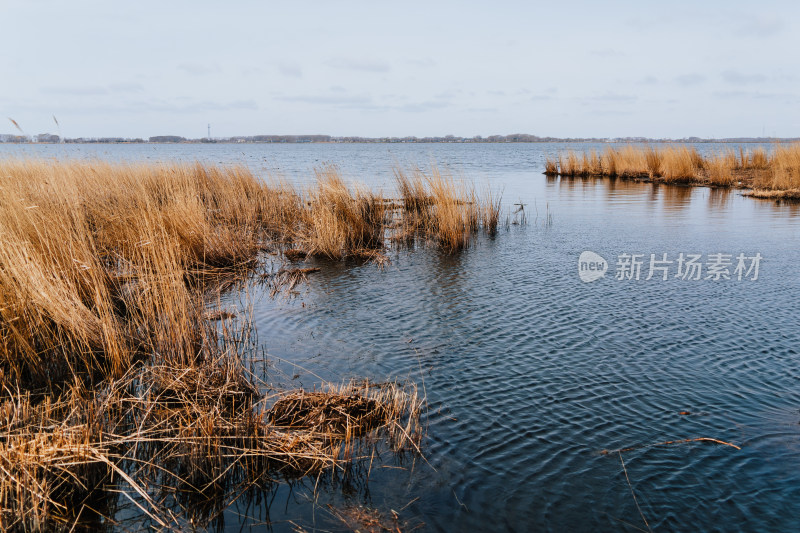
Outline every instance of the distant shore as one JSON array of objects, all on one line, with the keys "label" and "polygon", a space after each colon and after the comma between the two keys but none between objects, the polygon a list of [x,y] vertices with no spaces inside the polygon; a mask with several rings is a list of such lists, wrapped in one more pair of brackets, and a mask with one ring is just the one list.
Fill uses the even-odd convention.
[{"label": "distant shore", "polygon": [[23,144],[214,144],[265,144],[338,143],[569,143],[733,143],[737,144],[750,143],[780,143],[800,141],[800,137],[790,138],[766,137],[707,138],[691,137],[675,139],[670,138],[625,137],[605,138],[571,138],[543,137],[527,134],[496,135],[467,137],[445,136],[421,137],[371,137],[316,135],[269,135],[239,136],[212,138],[197,138],[193,139],[170,135],[154,136],[147,138],[95,137],[64,138],[49,133],[32,136],[26,135],[0,134],[0,143]]}]

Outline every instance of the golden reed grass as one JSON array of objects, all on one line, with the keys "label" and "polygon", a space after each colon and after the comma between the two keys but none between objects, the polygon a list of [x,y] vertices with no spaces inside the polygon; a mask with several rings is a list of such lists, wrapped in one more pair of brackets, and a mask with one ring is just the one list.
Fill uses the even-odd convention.
[{"label": "golden reed grass", "polygon": [[[346,185],[335,167],[318,168],[316,186],[301,191],[282,181],[262,182],[241,166],[224,168],[194,164],[113,164],[97,161],[4,160],[0,162],[0,479],[0,530],[66,530],[112,523],[122,493],[137,512],[159,527],[209,523],[235,492],[272,479],[271,475],[302,476],[358,459],[360,436],[386,435],[393,450],[418,450],[420,401],[412,386],[355,384],[306,393],[296,390],[269,397],[242,361],[254,351],[252,321],[228,311],[208,312],[208,303],[238,280],[250,279],[263,253],[279,249],[287,259],[360,257],[384,264],[386,247],[400,233],[453,252],[467,246],[480,228],[495,233],[501,201],[489,191],[486,201],[479,200],[472,187],[436,171],[397,177],[403,205],[361,187]],[[314,269],[281,270],[269,287],[297,285]]]},{"label": "golden reed grass", "polygon": [[411,172],[406,172],[399,168],[395,168],[395,179],[401,196],[402,206],[400,221],[395,224],[400,229],[391,237],[397,241],[410,241],[416,236],[422,236],[437,243],[444,251],[453,252],[465,248],[470,244],[472,236],[482,227],[488,235],[496,235],[501,207],[501,197],[488,187],[482,199],[478,196],[473,186],[433,167],[427,174],[416,168]]},{"label": "golden reed grass", "polygon": [[545,174],[572,177],[614,177],[722,187],[752,188],[752,196],[785,197],[800,197],[800,143],[787,145],[778,145],[769,153],[761,146],[749,151],[739,147],[738,153],[731,149],[721,151],[704,157],[699,154],[695,148],[681,145],[660,147],[627,145],[622,147],[608,147],[600,154],[593,150],[580,156],[573,151],[547,158],[545,165]]}]

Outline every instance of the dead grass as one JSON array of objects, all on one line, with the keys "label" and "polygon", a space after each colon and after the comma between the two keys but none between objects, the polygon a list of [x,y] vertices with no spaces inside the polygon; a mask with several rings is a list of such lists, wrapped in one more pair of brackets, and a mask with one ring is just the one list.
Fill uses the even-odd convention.
[{"label": "dead grass", "polygon": [[[418,450],[420,401],[412,388],[350,384],[308,394],[329,405],[302,427],[284,427],[270,421],[288,396],[266,397],[241,360],[252,347],[249,319],[228,309],[208,310],[212,296],[250,276],[265,249],[286,249],[285,256],[358,257],[386,264],[387,209],[383,198],[362,188],[345,186],[335,168],[321,169],[317,187],[301,193],[283,182],[263,183],[242,167],[222,168],[190,164],[130,165],[98,162],[3,160],[0,167],[0,373],[0,530],[69,530],[79,522],[91,530],[92,518],[107,524],[121,495],[159,527],[171,527],[199,508],[191,498],[224,502],[229,494],[275,475],[302,476],[359,459],[357,438],[384,433],[394,449]],[[470,206],[469,229],[478,225],[474,198],[447,197],[444,191],[437,201]],[[295,286],[314,268],[282,270],[282,285]],[[343,419],[337,413],[359,404],[364,414]]]},{"label": "dead grass", "polygon": [[[800,144],[778,145],[769,153],[761,146],[750,151],[740,148],[738,154],[732,150],[726,150],[703,158],[694,147],[680,145],[659,147],[627,145],[623,147],[608,147],[599,157],[594,151],[578,156],[573,152],[546,159],[545,174],[569,177],[607,177],[695,185],[710,185],[718,187],[735,187],[756,189],[750,196],[766,197],[766,193],[760,191],[781,191],[781,197],[794,199],[796,190],[800,189]],[[774,192],[769,197],[777,197]]]},{"label": "dead grass", "polygon": [[297,285],[308,280],[307,276],[312,273],[319,272],[321,269],[317,267],[311,267],[307,268],[281,268],[274,275],[264,274],[261,277],[269,284],[270,296],[273,297],[283,291],[290,293],[294,290]]},{"label": "dead grass", "polygon": [[663,171],[659,174],[667,183],[691,183],[697,179],[699,170],[701,169],[704,163],[694,147],[689,148],[685,146],[675,147],[671,146],[661,150],[662,164]]},{"label": "dead grass", "polygon": [[295,478],[339,468],[366,457],[374,439],[387,438],[394,451],[419,451],[420,430],[418,420],[422,403],[414,388],[394,384],[352,383],[312,392],[290,391],[264,397],[232,357],[221,357],[188,367],[159,364],[140,367],[120,380],[102,383],[101,395],[77,386],[58,401],[35,404],[25,395],[7,398],[2,405],[6,414],[0,446],[0,524],[4,530],[67,530],[76,524],[82,511],[91,506],[95,512],[113,514],[113,503],[120,493],[134,503],[144,515],[163,528],[176,528],[188,522],[203,524],[193,513],[204,507],[179,504],[184,501],[218,502],[217,515],[229,500],[256,483],[271,482],[272,475]]},{"label": "dead grass", "polygon": [[408,242],[419,236],[436,243],[442,250],[453,253],[469,246],[473,238],[481,228],[490,235],[496,234],[502,198],[488,187],[482,199],[478,196],[472,185],[456,178],[449,173],[434,166],[426,174],[418,169],[409,174],[399,169],[395,169],[395,177],[404,208],[394,222],[395,231],[390,238],[397,242]]},{"label": "dead grass", "polygon": [[545,162],[545,174],[549,176],[554,176],[559,174],[559,160],[555,158],[552,158],[548,156]]},{"label": "dead grass", "polygon": [[756,158],[754,152],[752,163],[753,168],[764,169],[765,171],[757,173],[753,185],[755,189],[761,189],[777,191],[789,191],[800,189],[800,143],[786,146],[777,146],[766,163],[763,162],[763,157]]},{"label": "dead grass", "polygon": [[307,192],[307,201],[309,208],[304,210],[302,217],[303,223],[299,240],[310,255],[318,255],[333,259],[341,259],[350,255],[352,251],[364,249],[381,249],[384,244],[384,232],[387,214],[382,196],[371,192],[362,186],[356,186],[351,190],[344,182],[336,166],[327,166],[317,170],[317,185]]},{"label": "dead grass", "polygon": [[360,505],[350,505],[338,508],[328,505],[327,508],[331,516],[350,531],[368,533],[382,533],[386,532],[395,533],[401,533],[404,531],[411,531],[421,528],[425,524],[418,524],[410,528],[407,523],[401,523],[399,515],[396,511],[390,509],[390,515],[381,512],[377,509]]},{"label": "dead grass", "polygon": [[712,157],[708,158],[705,164],[705,171],[709,184],[718,187],[731,187],[737,185],[737,180],[735,176],[736,170],[740,168],[735,152],[732,150],[727,150]]},{"label": "dead grass", "polygon": [[50,385],[82,372],[119,377],[139,354],[168,353],[187,361],[197,354],[202,309],[194,291],[223,272],[245,271],[253,264],[262,243],[263,189],[250,174],[237,168],[223,170],[192,165],[176,165],[171,167],[112,165],[106,163],[5,161],[0,166],[0,266],[0,366],[14,381],[34,387]]},{"label": "dead grass", "polygon": [[800,189],[778,190],[755,189],[743,193],[744,196],[749,196],[753,198],[775,200],[786,200],[794,202],[800,200]]},{"label": "dead grass", "polygon": [[496,232],[500,200],[489,191],[487,201],[481,205],[472,186],[434,169],[428,174],[416,172],[410,180],[399,174],[398,183],[403,196],[403,210],[391,212],[382,196],[361,186],[347,186],[335,166],[317,170],[317,185],[300,194],[283,182],[263,183],[242,167],[222,168],[198,165],[116,165],[100,162],[56,162],[9,160],[0,162],[0,344],[0,368],[5,379],[32,387],[47,386],[70,379],[77,373],[121,376],[137,357],[166,352],[181,361],[191,361],[200,352],[205,305],[197,292],[230,284],[253,269],[262,250],[278,245],[290,261],[318,257],[336,260],[350,257],[386,265],[384,250],[391,238],[390,217],[402,220],[394,225],[410,236],[420,236],[451,253],[468,246],[481,224],[491,233]]},{"label": "dead grass", "polygon": [[[78,524],[88,529],[108,523],[122,500],[158,527],[204,526],[239,492],[271,482],[276,475],[291,478],[340,468],[363,457],[362,449],[379,437],[395,451],[419,451],[421,401],[412,385],[352,383],[309,391],[284,391],[270,396],[242,361],[254,348],[253,324],[246,312],[221,307],[220,293],[251,279],[266,252],[280,254],[289,261],[355,259],[383,266],[390,262],[385,249],[400,236],[408,243],[429,243],[450,254],[469,246],[481,229],[492,236],[497,230],[501,198],[489,188],[481,199],[472,185],[436,168],[396,174],[401,201],[391,201],[365,187],[347,184],[334,166],[318,168],[316,185],[301,191],[279,179],[264,183],[243,167],[224,168],[194,164],[113,164],[95,161],[0,160],[0,523],[2,530],[69,530]],[[293,289],[319,267],[283,268],[266,278],[273,292]]]}]

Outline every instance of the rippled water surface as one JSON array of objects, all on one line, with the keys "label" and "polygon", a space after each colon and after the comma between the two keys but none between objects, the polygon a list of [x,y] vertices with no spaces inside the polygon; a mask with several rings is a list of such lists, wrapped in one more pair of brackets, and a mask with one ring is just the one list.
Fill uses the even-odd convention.
[{"label": "rippled water surface", "polygon": [[[547,179],[541,174],[545,156],[564,145],[272,145],[148,146],[2,147],[2,152],[25,150],[62,158],[61,153],[127,160],[180,158],[246,164],[263,175],[281,173],[296,181],[308,181],[312,166],[328,161],[338,163],[347,176],[390,191],[392,165],[435,161],[461,175],[504,191],[505,204],[526,203],[529,225],[514,225],[457,256],[444,256],[431,249],[392,252],[392,264],[383,271],[368,265],[325,264],[296,297],[274,299],[255,293],[254,311],[259,337],[274,364],[275,379],[303,387],[355,377],[413,380],[426,390],[429,406],[423,460],[383,458],[354,485],[328,482],[313,502],[313,481],[276,490],[272,502],[237,503],[224,518],[227,529],[262,528],[269,518],[275,531],[290,531],[297,524],[310,531],[342,528],[329,509],[360,503],[388,514],[394,509],[407,526],[422,525],[429,531],[530,530],[574,531],[633,530],[678,530],[760,531],[800,529],[800,302],[800,207],[744,198],[738,192],[621,182]],[[668,280],[646,279],[651,253],[674,261],[680,253],[713,254],[762,255],[758,280],[680,280],[674,263]],[[578,279],[578,256],[589,249],[609,261],[609,273],[591,284]],[[619,254],[644,254],[642,280],[616,280],[614,274]],[[721,439],[742,449],[706,442],[643,447],[622,453],[630,486],[618,454],[599,452],[698,437]]]}]

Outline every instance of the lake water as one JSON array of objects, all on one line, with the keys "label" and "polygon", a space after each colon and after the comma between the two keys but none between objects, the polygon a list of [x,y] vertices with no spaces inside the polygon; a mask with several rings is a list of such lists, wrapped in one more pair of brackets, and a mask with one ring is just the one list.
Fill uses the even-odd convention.
[{"label": "lake water", "polygon": [[[594,531],[647,530],[642,515],[654,530],[740,531],[799,530],[800,515],[800,206],[743,198],[739,192],[603,180],[553,180],[542,175],[545,156],[565,148],[585,149],[588,145],[526,144],[472,145],[0,145],[0,154],[104,158],[116,160],[191,160],[246,164],[261,175],[280,174],[303,184],[311,181],[313,167],[328,161],[339,165],[345,176],[391,191],[393,165],[437,163],[456,174],[503,191],[506,210],[523,202],[530,224],[501,230],[495,238],[481,237],[471,249],[452,257],[430,249],[394,252],[388,268],[327,263],[293,299],[255,294],[254,312],[260,341],[273,362],[274,381],[311,388],[322,379],[338,382],[349,378],[412,379],[426,390],[429,406],[423,459],[382,457],[356,484],[323,479],[315,498],[313,480],[277,486],[268,501],[242,499],[228,510],[220,527],[233,531],[270,528],[276,531],[343,529],[331,510],[359,504],[389,515],[394,509],[408,529],[421,524],[426,531]],[[731,254],[730,280],[676,278],[680,253],[701,255],[704,279],[716,253]],[[609,271],[602,279],[585,284],[578,275],[578,257],[589,250],[607,259]],[[621,254],[642,254],[641,279],[615,279]],[[617,453],[599,452],[698,437],[715,438],[741,447],[704,442],[644,447],[622,453],[628,478]],[[737,280],[737,255],[761,256],[757,280],[753,270]],[[660,270],[648,281],[651,254],[672,261],[665,281]],[[720,148],[701,144],[702,151]]]}]

